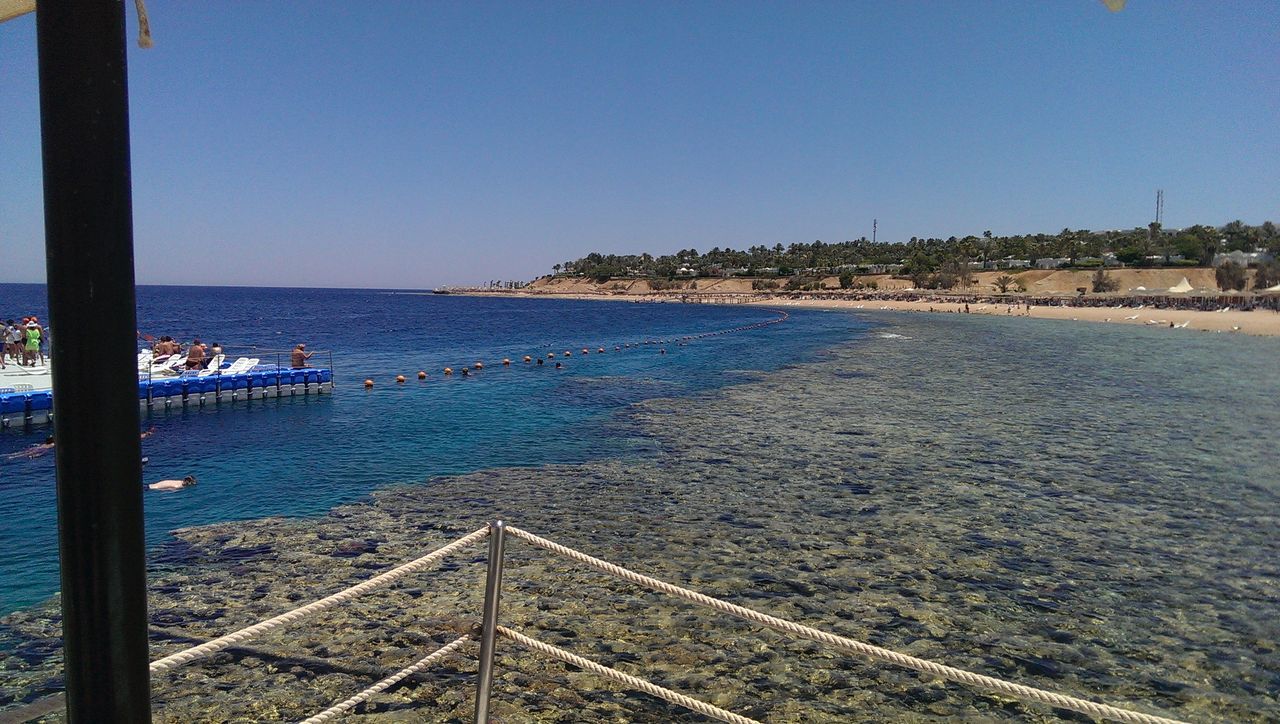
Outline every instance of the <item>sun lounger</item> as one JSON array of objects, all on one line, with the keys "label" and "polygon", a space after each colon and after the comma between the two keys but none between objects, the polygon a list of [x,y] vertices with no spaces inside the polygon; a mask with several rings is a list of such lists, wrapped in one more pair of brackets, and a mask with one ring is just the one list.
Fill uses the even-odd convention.
[{"label": "sun lounger", "polygon": [[207,376],[220,373],[222,371],[220,368],[222,363],[225,358],[225,355],[219,354],[220,355],[215,355],[209,360],[206,368],[197,372],[198,376]]},{"label": "sun lounger", "polygon": [[235,360],[227,369],[219,371],[224,375],[233,375],[247,372],[253,369],[261,360],[257,358],[248,358],[242,357]]},{"label": "sun lounger", "polygon": [[173,367],[175,361],[181,361],[185,360],[185,356],[181,355],[164,355],[154,359],[148,370],[152,377],[173,376],[178,373]]}]

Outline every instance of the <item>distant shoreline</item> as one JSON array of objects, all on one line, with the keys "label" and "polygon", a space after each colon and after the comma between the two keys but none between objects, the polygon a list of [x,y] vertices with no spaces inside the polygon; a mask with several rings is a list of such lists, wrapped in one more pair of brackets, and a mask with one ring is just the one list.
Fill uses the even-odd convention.
[{"label": "distant shoreline", "polygon": [[[1237,333],[1258,336],[1280,336],[1280,314],[1267,310],[1213,312],[1197,310],[1167,309],[1133,305],[1101,307],[1038,306],[1033,303],[1029,310],[1025,305],[930,301],[876,300],[796,300],[768,302],[770,306],[873,311],[885,311],[964,314],[967,306],[968,313],[1001,316],[1019,316],[1032,318],[1142,326],[1167,329],[1171,332],[1192,330],[1223,333]],[[749,302],[753,305],[760,305],[766,302]]]},{"label": "distant shoreline", "polygon": [[707,303],[818,309],[939,313],[967,313],[1167,328],[1171,331],[1194,330],[1221,333],[1237,333],[1258,336],[1280,336],[1280,312],[1263,309],[1244,311],[1230,307],[1233,297],[1183,297],[1230,309],[1226,311],[1208,311],[1197,309],[1162,308],[1156,300],[1164,298],[1157,295],[1121,295],[1084,298],[1099,306],[1068,306],[1075,299],[1068,297],[1049,299],[1015,296],[993,301],[989,295],[958,295],[922,294],[920,299],[903,299],[901,293],[855,292],[844,298],[803,293],[792,296],[766,292],[747,292],[730,294],[706,293],[690,290],[636,294],[549,291],[545,289],[449,291],[450,295],[458,296],[563,299],[641,303]]}]

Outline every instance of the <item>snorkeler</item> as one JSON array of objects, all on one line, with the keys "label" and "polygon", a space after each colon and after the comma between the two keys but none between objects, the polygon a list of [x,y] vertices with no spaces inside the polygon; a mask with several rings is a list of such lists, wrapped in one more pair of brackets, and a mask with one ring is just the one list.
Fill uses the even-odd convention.
[{"label": "snorkeler", "polygon": [[48,436],[44,442],[31,447],[25,450],[9,454],[5,456],[5,460],[28,459],[33,459],[41,456],[54,449],[55,445],[53,436]]},{"label": "snorkeler", "polygon": [[197,484],[196,476],[188,475],[180,480],[171,479],[159,481],[145,486],[149,489],[154,490],[178,490]]},{"label": "snorkeler", "polygon": [[[27,459],[33,459],[42,456],[55,448],[55,441],[54,436],[49,435],[43,443],[35,445],[25,450],[9,454],[5,456],[4,460]],[[147,430],[140,433],[140,439],[145,439],[155,434],[157,429],[153,426]]]}]

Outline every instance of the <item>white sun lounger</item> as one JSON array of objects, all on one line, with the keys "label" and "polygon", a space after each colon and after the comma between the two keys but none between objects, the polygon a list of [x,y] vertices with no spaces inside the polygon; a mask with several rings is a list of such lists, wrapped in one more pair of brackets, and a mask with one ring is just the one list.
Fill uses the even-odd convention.
[{"label": "white sun lounger", "polygon": [[153,361],[149,369],[150,373],[153,377],[174,376],[179,375],[181,367],[185,364],[186,354],[174,354],[160,357]]},{"label": "white sun lounger", "polygon": [[248,358],[242,357],[235,360],[226,370],[221,370],[221,374],[227,375],[230,374],[238,374],[250,371],[261,361],[257,358]]},{"label": "white sun lounger", "polygon": [[220,369],[221,365],[225,358],[225,355],[219,354],[220,355],[215,355],[209,360],[206,368],[198,372],[196,376],[206,376],[223,372]]}]

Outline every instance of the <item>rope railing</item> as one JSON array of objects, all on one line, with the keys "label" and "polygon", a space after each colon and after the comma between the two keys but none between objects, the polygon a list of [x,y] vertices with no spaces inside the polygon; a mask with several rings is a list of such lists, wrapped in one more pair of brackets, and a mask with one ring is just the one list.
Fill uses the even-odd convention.
[{"label": "rope railing", "polygon": [[602,665],[561,648],[536,640],[504,626],[497,626],[498,635],[516,642],[528,648],[632,688],[662,699],[668,702],[716,719],[733,724],[760,724],[757,721],[641,679]]},{"label": "rope railing", "polygon": [[459,649],[471,640],[469,635],[463,635],[409,666],[380,681],[347,699],[305,720],[300,724],[320,724],[345,714],[372,697],[398,683],[404,679],[433,665]]},{"label": "rope railing", "polygon": [[316,601],[207,642],[175,653],[152,662],[149,669],[152,675],[192,662],[257,637],[286,624],[292,623],[353,599],[405,576],[428,567],[461,550],[481,541],[489,535],[490,529],[486,526],[456,540],[422,557],[381,574],[362,583],[348,588]]},{"label": "rope railing", "polygon": [[509,525],[505,531],[536,546],[586,565],[612,576],[783,632],[847,651],[857,653],[920,672],[1020,699],[1079,712],[1093,717],[1142,724],[1177,724],[1177,720],[1147,714],[1010,682],[907,655],[752,610],[650,577],[594,557]]},{"label": "rope railing", "polygon": [[[319,600],[223,636],[154,661],[149,668],[153,675],[200,659],[369,592],[436,563],[451,555],[490,536],[498,542],[496,558],[491,541],[490,576],[501,567],[503,537],[507,532],[535,546],[583,564],[614,577],[792,635],[945,679],[1026,701],[1079,712],[1097,718],[1142,724],[1180,724],[1178,720],[1139,712],[994,678],[911,656],[752,610],[624,568],[499,521],[455,540],[415,560]],[[497,613],[486,604],[485,622],[477,628],[485,631],[485,642],[498,635],[528,648],[696,712],[727,722],[744,723],[755,721],[745,717],[591,661],[566,650],[533,639],[496,623]],[[305,721],[310,724],[328,721],[349,711],[379,693],[434,664],[461,648],[473,638],[465,634],[407,667]],[[487,710],[488,691],[483,682],[477,695],[478,718],[481,708]],[[485,659],[482,645],[482,659],[492,660],[492,648]]]}]

